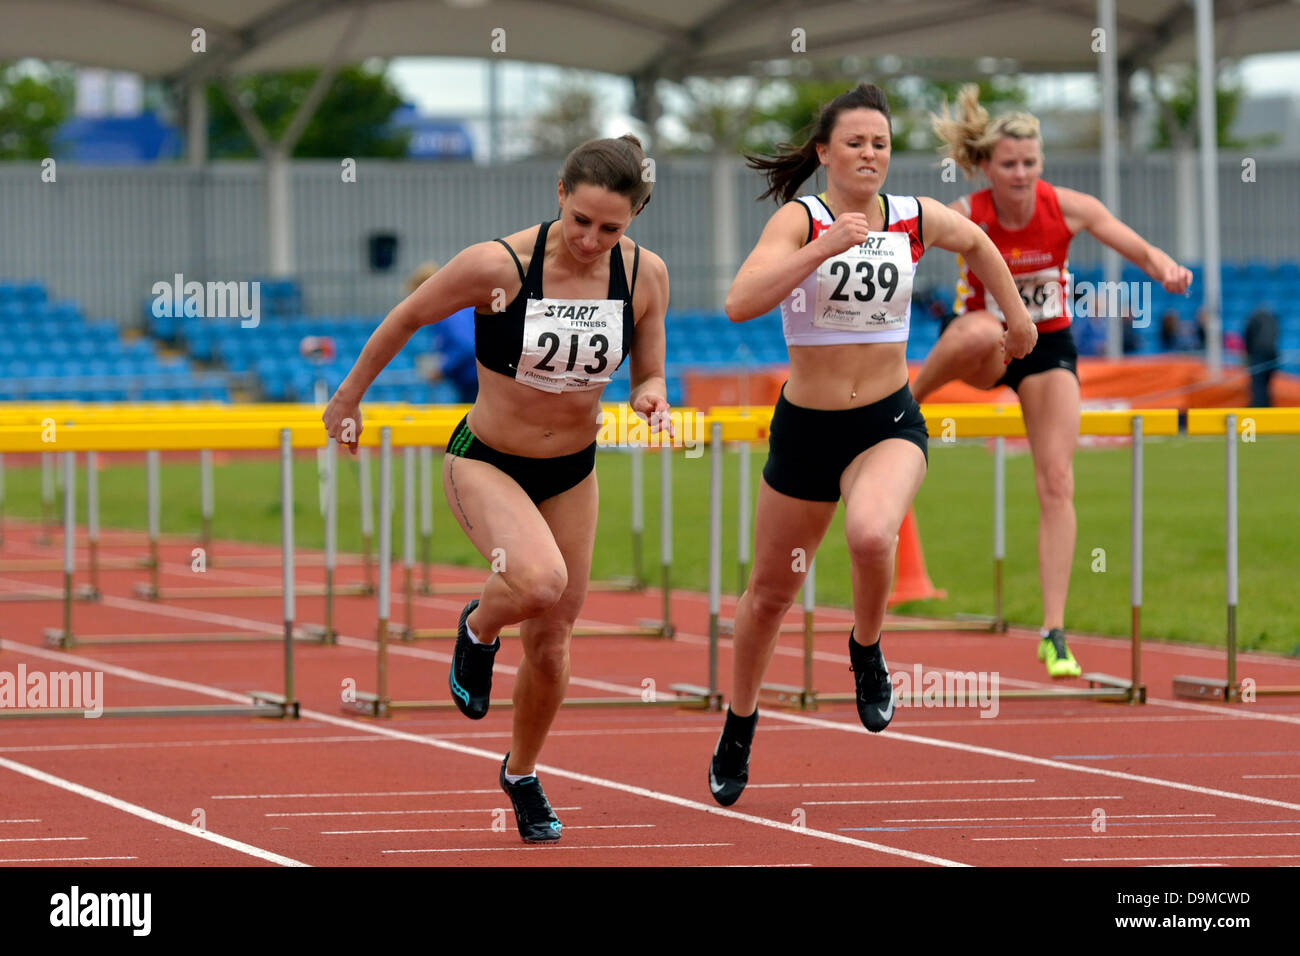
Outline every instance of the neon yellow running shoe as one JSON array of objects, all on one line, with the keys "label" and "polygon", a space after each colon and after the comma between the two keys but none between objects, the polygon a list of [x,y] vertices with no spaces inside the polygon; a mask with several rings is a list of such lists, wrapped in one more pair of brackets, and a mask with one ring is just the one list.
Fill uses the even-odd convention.
[{"label": "neon yellow running shoe", "polygon": [[1038,647],[1038,660],[1045,662],[1049,676],[1055,679],[1081,676],[1081,667],[1066,645],[1065,632],[1060,628],[1053,628],[1042,639]]}]

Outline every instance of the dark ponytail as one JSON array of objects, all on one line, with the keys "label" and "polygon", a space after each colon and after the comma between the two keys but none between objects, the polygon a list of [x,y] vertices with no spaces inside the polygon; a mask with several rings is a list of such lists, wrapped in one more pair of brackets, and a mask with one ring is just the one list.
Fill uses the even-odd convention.
[{"label": "dark ponytail", "polygon": [[774,198],[779,202],[789,202],[795,198],[801,185],[814,174],[820,165],[816,145],[827,143],[841,112],[864,108],[878,111],[891,123],[891,118],[886,95],[878,86],[864,83],[836,97],[822,108],[807,141],[799,148],[790,143],[779,144],[777,156],[746,155],[747,167],[765,172],[769,187],[758,199]]},{"label": "dark ponytail", "polygon": [[571,194],[579,185],[586,184],[599,186],[628,198],[634,214],[639,213],[649,201],[654,182],[644,175],[646,157],[639,139],[629,132],[621,137],[591,140],[577,147],[569,153],[559,174],[566,194]]}]

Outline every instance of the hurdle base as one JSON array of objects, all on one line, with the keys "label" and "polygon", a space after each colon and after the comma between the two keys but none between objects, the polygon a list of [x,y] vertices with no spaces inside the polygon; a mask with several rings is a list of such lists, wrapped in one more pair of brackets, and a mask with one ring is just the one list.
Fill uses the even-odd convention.
[{"label": "hurdle base", "polygon": [[303,625],[298,628],[298,633],[294,636],[297,640],[314,642],[323,645],[336,645],[339,634],[338,629],[328,629],[323,625]]},{"label": "hurdle base", "polygon": [[1207,678],[1181,675],[1173,677],[1173,692],[1175,697],[1222,702],[1227,702],[1240,699],[1239,688],[1234,688],[1223,678]]},{"label": "hurdle base", "polygon": [[[243,716],[257,716],[278,717],[283,716],[282,706],[269,703],[209,705],[133,706],[103,708],[99,716],[106,717],[148,717]],[[34,717],[87,718],[86,709],[64,708],[39,708],[9,709],[0,709],[0,718],[29,718]]]},{"label": "hurdle base", "polygon": [[137,598],[154,601],[159,600],[159,592],[150,583],[144,582],[138,582],[133,587],[132,591]]},{"label": "hurdle base", "polygon": [[84,584],[77,587],[74,591],[73,596],[75,600],[86,602],[95,602],[100,600],[102,596],[101,591],[92,585],[88,584]]},{"label": "hurdle base", "polygon": [[[45,644],[51,647],[65,649],[81,646],[104,646],[154,644],[257,643],[283,643],[283,636],[244,631],[228,632],[82,635],[68,634],[60,628],[45,628],[43,634]],[[302,628],[295,631],[293,636],[295,643],[326,644],[319,633],[308,633],[308,628]]]},{"label": "hurdle base", "polygon": [[356,692],[354,700],[344,700],[342,709],[345,713],[355,716],[380,717],[387,716],[386,708],[377,695],[366,692]]},{"label": "hurdle base", "polygon": [[[670,688],[676,696],[649,699],[639,696],[596,698],[566,698],[561,705],[567,707],[636,707],[651,706],[708,710],[721,710],[721,693],[709,693],[707,688],[684,684],[675,684]],[[344,713],[369,717],[391,717],[396,711],[437,711],[457,709],[453,700],[381,700],[377,695],[367,692],[356,692],[355,700],[344,702]],[[513,707],[512,699],[491,699],[489,709],[507,710]]]},{"label": "hurdle base", "polygon": [[1098,698],[1105,700],[1114,699],[1145,704],[1147,699],[1146,688],[1145,684],[1140,684],[1135,688],[1130,680],[1098,672],[1082,674],[1081,679],[1087,681],[1090,689],[1122,691],[1126,696],[1117,698],[1107,697]]},{"label": "hurdle base", "polygon": [[818,701],[816,691],[792,685],[764,683],[760,685],[758,700],[759,704],[764,706],[799,710],[816,710]]},{"label": "hurdle base", "polygon": [[300,715],[300,703],[296,700],[288,700],[284,695],[262,691],[249,691],[249,695],[254,701],[256,706],[261,706],[274,709],[270,715],[285,718],[298,719]]}]

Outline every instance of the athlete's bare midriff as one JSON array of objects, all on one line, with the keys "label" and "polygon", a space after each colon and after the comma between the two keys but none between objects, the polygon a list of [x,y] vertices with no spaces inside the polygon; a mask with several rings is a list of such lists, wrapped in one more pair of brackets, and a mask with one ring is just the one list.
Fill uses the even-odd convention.
[{"label": "athlete's bare midriff", "polygon": [[579,452],[595,440],[599,431],[602,389],[556,393],[547,393],[486,368],[478,363],[479,393],[469,416],[469,427],[476,437],[500,452],[532,458],[550,458]]},{"label": "athlete's bare midriff", "polygon": [[905,342],[789,347],[790,369],[789,380],[784,389],[787,401],[802,407],[827,410],[847,409],[871,404],[896,392],[908,382]]}]

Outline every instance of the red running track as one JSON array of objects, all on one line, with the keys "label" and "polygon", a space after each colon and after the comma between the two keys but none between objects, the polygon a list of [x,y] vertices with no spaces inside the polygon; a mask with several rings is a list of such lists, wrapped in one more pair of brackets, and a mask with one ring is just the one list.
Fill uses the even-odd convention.
[{"label": "red running track", "polygon": [[[707,791],[706,771],[721,715],[663,708],[565,709],[558,718],[538,772],[566,828],[558,846],[522,845],[495,781],[511,728],[509,710],[470,723],[454,711],[412,712],[381,720],[347,716],[341,703],[343,688],[374,689],[375,598],[348,596],[337,601],[338,647],[296,646],[296,693],[304,708],[300,721],[256,717],[11,719],[0,721],[0,861],[10,865],[710,865],[1288,865],[1300,859],[1300,704],[1284,697],[1231,706],[1173,700],[1172,675],[1223,673],[1222,651],[1149,641],[1144,650],[1145,706],[1070,700],[1003,702],[996,708],[901,708],[886,734],[867,735],[850,705],[826,706],[815,714],[762,710],[748,790],[734,808],[718,808]],[[0,603],[0,672],[102,671],[107,706],[243,701],[247,689],[281,689],[283,649],[277,643],[82,647],[67,653],[42,646],[42,629],[62,625],[59,602]],[[672,682],[707,683],[707,600],[701,593],[673,593],[677,639],[576,638],[570,695],[640,697],[647,678],[663,694]],[[73,607],[78,635],[239,630],[280,634],[280,598],[151,602],[131,595],[144,570],[103,571],[104,600]],[[884,647],[892,672],[996,671],[1003,687],[1045,687],[1031,631],[996,635],[944,632],[886,634]],[[390,645],[390,695],[445,699],[449,641]],[[191,568],[189,543],[164,545],[163,587],[277,582],[280,569]],[[592,592],[580,624],[629,623],[659,615],[660,594]],[[844,633],[818,635],[813,678],[822,692],[851,690]],[[1126,673],[1127,641],[1072,635],[1071,644],[1087,670]],[[1244,653],[1238,669],[1261,685],[1300,682],[1300,661]],[[768,680],[796,685],[802,677],[801,637],[783,637]],[[417,625],[452,627],[465,598],[417,597]],[[34,527],[10,524],[2,558],[57,557],[58,547],[37,547]],[[58,572],[0,572],[0,592],[55,586]],[[496,667],[496,695],[508,696],[519,648],[506,639]],[[106,554],[143,554],[144,540],[116,533]],[[298,597],[299,622],[321,621],[322,599]],[[437,583],[482,580],[479,571],[438,567]],[[718,650],[723,689],[729,686],[731,647],[725,638]],[[323,581],[320,567],[298,567],[299,584]],[[220,554],[273,552],[231,543]],[[819,621],[849,620],[841,609],[823,609]],[[360,568],[346,567],[340,578],[360,581]]]}]

